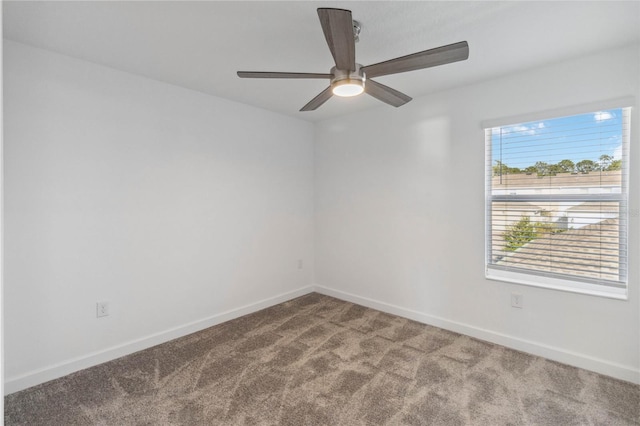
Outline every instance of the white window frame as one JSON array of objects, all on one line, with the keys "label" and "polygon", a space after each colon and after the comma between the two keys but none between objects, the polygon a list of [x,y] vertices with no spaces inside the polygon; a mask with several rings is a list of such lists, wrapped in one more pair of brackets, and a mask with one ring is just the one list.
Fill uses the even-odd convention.
[{"label": "white window frame", "polygon": [[[541,271],[517,271],[492,264],[491,258],[492,254],[492,203],[496,201],[525,201],[530,198],[525,195],[492,195],[492,175],[485,163],[485,275],[487,279],[556,290],[566,291],[623,300],[627,300],[628,278],[628,249],[629,223],[628,219],[629,185],[629,156],[631,109],[633,99],[625,98],[601,103],[531,115],[482,122],[482,126],[485,132],[485,161],[492,165],[492,129],[522,123],[527,123],[617,108],[623,108],[623,124],[622,143],[624,155],[621,188],[621,194],[601,194],[580,196],[579,201],[614,201],[619,203],[620,218],[625,224],[620,230],[620,241],[624,246],[620,253],[620,258],[625,267],[621,272],[620,281],[624,286],[614,286],[601,283],[595,279],[576,277],[565,278]],[[544,201],[577,201],[566,195],[545,196]]]}]

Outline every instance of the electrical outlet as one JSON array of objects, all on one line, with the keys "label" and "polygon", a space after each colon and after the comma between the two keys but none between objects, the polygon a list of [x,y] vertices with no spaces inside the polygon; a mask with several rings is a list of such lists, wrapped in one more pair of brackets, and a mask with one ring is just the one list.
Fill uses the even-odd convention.
[{"label": "electrical outlet", "polygon": [[515,308],[523,308],[523,296],[520,294],[512,293],[511,296],[511,306]]},{"label": "electrical outlet", "polygon": [[109,306],[108,302],[97,302],[96,305],[96,313],[97,317],[101,317],[108,316],[109,314]]}]

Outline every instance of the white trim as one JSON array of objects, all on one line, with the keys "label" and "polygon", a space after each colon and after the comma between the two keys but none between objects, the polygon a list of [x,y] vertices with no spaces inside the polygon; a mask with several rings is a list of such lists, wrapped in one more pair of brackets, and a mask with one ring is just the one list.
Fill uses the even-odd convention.
[{"label": "white trim", "polygon": [[335,297],[343,300],[445,329],[532,354],[634,383],[640,384],[640,370],[577,353],[458,322],[431,315],[322,286],[316,285],[304,287],[196,321],[160,332],[99,351],[26,373],[20,376],[8,378],[4,383],[5,395],[97,365],[207,328],[313,292]]},{"label": "white trim", "polygon": [[123,343],[106,349],[68,360],[14,377],[6,378],[4,385],[5,395],[19,391],[69,374],[84,369],[134,353],[207,328],[307,294],[314,291],[314,287],[310,285],[255,302],[202,319]]},{"label": "white trim", "polygon": [[[4,197],[5,191],[4,178],[5,174],[4,161],[4,132],[1,132],[0,137],[0,394],[4,395],[4,374],[5,370],[4,353],[4,258],[4,243],[5,239],[4,224],[4,216],[5,206]],[[0,54],[0,81],[4,81],[4,56]],[[4,99],[4,84],[0,86],[0,99]],[[4,117],[4,101],[0,105],[0,117]],[[0,402],[0,411],[4,412],[4,397]],[[0,7],[0,19],[3,19],[3,11]],[[0,420],[0,424],[3,424],[2,420]]]},{"label": "white trim", "polygon": [[630,382],[640,384],[640,369],[611,362],[583,354],[501,333],[454,321],[364,297],[359,296],[334,289],[316,285],[315,290],[316,292],[375,309],[462,334],[552,360],[581,368]]},{"label": "white trim", "polygon": [[514,271],[494,268],[490,265],[487,265],[485,277],[490,280],[499,281],[555,290],[608,298],[625,301],[628,300],[627,287],[623,288],[562,279],[549,276],[537,275],[530,273],[522,273]]}]

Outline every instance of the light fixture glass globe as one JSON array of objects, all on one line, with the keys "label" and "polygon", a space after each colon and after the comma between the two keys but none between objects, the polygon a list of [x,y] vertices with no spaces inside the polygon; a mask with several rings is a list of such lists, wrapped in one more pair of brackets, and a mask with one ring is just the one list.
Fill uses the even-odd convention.
[{"label": "light fixture glass globe", "polygon": [[332,89],[333,94],[337,96],[345,97],[349,97],[356,96],[364,92],[364,86],[362,80],[350,79],[346,79],[334,83]]}]

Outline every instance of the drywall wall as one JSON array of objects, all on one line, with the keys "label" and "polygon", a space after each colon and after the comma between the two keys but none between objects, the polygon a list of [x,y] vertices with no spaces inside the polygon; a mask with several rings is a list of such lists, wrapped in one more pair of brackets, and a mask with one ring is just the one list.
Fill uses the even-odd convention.
[{"label": "drywall wall", "polygon": [[[5,279],[4,283],[6,387],[7,393],[186,333],[310,291],[313,266],[313,126],[309,123],[8,41],[4,43]],[[96,319],[97,301],[109,301],[110,316]]]},{"label": "drywall wall", "polygon": [[[527,351],[636,382],[640,381],[639,236],[640,156],[638,108],[633,109],[631,153],[631,190],[629,300],[623,301],[486,280],[484,276],[484,170],[485,163],[483,121],[583,105],[623,97],[640,95],[640,62],[638,45],[556,64],[499,79],[418,98],[398,110],[386,106],[316,124],[315,166],[316,234],[316,283],[322,292]],[[512,291],[523,295],[524,309],[513,309],[509,303]],[[410,87],[395,87],[410,94]],[[482,53],[472,51],[470,61]]]}]

